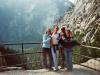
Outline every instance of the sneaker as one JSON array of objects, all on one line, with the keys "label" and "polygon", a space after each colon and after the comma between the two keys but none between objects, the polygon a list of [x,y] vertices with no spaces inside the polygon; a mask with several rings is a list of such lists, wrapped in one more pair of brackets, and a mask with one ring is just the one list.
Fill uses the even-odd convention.
[{"label": "sneaker", "polygon": [[53,70],[56,72],[57,72],[60,70],[58,69]]}]

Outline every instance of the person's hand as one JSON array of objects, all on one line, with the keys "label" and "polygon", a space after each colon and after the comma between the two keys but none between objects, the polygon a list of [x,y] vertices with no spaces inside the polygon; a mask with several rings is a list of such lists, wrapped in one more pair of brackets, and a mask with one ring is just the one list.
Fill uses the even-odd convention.
[{"label": "person's hand", "polygon": [[62,36],[62,39],[65,40],[65,37]]}]

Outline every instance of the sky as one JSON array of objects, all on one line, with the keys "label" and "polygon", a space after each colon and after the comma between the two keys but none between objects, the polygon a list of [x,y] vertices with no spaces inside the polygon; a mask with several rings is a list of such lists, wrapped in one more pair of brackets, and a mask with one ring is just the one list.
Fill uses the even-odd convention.
[{"label": "sky", "polygon": [[75,0],[68,0],[71,1],[73,4]]}]

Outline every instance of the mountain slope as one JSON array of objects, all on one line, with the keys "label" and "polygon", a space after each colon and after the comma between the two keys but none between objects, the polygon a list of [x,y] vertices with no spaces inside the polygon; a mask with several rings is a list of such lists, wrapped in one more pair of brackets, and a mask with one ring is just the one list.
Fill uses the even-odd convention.
[{"label": "mountain slope", "polygon": [[71,2],[69,6],[65,5],[65,2],[61,0],[41,0],[43,1],[37,0],[0,0],[0,42],[2,42],[3,44],[3,42],[7,43],[7,42],[11,43],[18,42],[26,42],[41,41],[42,35],[43,33],[46,28],[46,27],[54,25],[53,24],[55,19],[56,19],[63,15],[65,11],[69,9],[73,4],[71,4]]}]

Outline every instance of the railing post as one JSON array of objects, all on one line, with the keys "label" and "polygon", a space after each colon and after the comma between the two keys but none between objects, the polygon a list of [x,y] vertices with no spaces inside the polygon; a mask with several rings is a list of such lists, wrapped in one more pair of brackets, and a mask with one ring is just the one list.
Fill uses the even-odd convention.
[{"label": "railing post", "polygon": [[23,43],[22,44],[22,56],[24,54],[24,50]]},{"label": "railing post", "polygon": [[22,68],[25,69],[24,60],[24,48],[23,43],[21,44],[22,48]]}]

